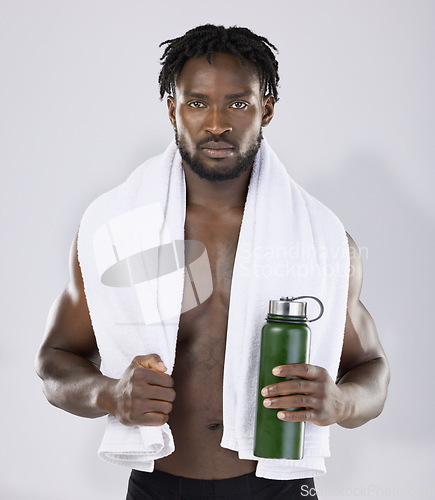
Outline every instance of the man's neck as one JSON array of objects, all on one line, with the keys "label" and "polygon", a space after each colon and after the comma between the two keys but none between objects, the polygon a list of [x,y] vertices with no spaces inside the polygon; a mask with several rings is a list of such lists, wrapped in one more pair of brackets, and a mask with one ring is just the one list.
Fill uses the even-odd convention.
[{"label": "man's neck", "polygon": [[224,181],[211,181],[201,178],[195,173],[183,161],[183,167],[185,175],[187,199],[187,206],[201,206],[212,212],[220,212],[237,208],[243,208],[245,204],[250,178],[252,170],[252,166],[237,178]]}]

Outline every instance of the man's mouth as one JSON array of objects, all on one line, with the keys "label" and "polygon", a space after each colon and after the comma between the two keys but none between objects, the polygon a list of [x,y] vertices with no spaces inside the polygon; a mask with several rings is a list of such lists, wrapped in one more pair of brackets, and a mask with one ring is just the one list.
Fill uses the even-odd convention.
[{"label": "man's mouth", "polygon": [[210,141],[210,142],[203,144],[200,149],[202,150],[204,154],[210,158],[226,158],[234,153],[235,148],[230,144],[226,142],[222,141],[216,142]]}]

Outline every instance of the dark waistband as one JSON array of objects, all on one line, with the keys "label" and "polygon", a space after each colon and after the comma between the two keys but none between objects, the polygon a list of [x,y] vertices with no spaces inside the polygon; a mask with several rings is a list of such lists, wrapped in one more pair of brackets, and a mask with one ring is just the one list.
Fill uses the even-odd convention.
[{"label": "dark waistband", "polygon": [[[238,500],[246,497],[246,492],[268,492],[264,498],[274,498],[273,492],[287,495],[284,498],[301,498],[302,492],[311,491],[315,491],[313,478],[309,478],[292,480],[274,480],[255,476],[255,472],[239,476],[225,479],[211,480],[196,479],[177,476],[164,472],[155,469],[152,473],[144,472],[133,470],[131,477],[138,487],[146,491],[156,487],[159,492],[163,490],[175,498],[180,498],[176,495],[194,496],[195,495],[213,498],[218,497],[238,498]],[[317,499],[317,496],[310,496],[310,498]]]},{"label": "dark waistband", "polygon": [[248,486],[254,482],[263,483],[271,480],[257,477],[254,472],[239,476],[230,478],[214,480],[208,480],[189,478],[174,475],[161,471],[155,469],[152,473],[144,472],[133,470],[132,474],[137,480],[141,480],[145,482],[157,484],[164,484],[166,489],[177,493],[182,490],[184,493],[193,492],[196,494],[202,494],[207,495],[212,491],[218,495],[235,494],[239,490],[242,492],[247,490]]}]

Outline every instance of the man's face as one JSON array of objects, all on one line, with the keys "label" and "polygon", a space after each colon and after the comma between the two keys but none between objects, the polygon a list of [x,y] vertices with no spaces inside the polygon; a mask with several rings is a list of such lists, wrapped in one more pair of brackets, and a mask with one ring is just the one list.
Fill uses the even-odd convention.
[{"label": "man's face", "polygon": [[185,64],[177,80],[175,96],[168,97],[168,106],[170,119],[176,131],[176,140],[183,160],[198,176],[212,181],[234,179],[251,166],[259,147],[262,136],[262,127],[269,123],[273,115],[274,96],[263,97],[258,74],[252,64],[246,61],[244,66],[235,56],[222,53],[213,53],[210,66],[205,56],[189,59]]}]

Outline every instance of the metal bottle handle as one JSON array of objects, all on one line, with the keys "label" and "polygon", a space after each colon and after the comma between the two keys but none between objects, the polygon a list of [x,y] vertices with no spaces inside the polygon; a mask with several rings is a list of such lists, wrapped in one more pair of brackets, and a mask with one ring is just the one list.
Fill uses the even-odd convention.
[{"label": "metal bottle handle", "polygon": [[297,297],[292,297],[288,300],[293,301],[300,299],[305,299],[303,298],[311,299],[315,300],[319,305],[320,307],[320,311],[318,316],[312,319],[307,319],[307,322],[313,322],[319,319],[323,315],[324,311],[324,306],[322,302],[317,298],[313,296],[301,296]]}]

